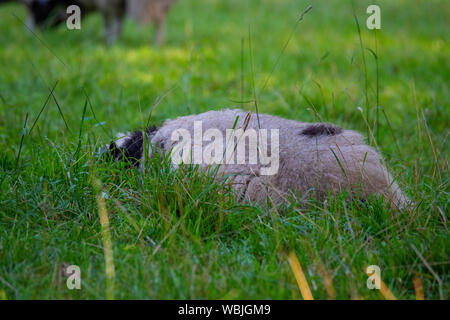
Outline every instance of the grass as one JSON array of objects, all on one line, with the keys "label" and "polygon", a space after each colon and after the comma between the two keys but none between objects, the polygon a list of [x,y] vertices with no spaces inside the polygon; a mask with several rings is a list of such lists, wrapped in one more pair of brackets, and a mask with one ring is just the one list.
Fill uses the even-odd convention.
[{"label": "grass", "polygon": [[[295,31],[274,70],[273,66],[308,1],[207,1],[181,0],[169,14],[167,43],[159,48],[150,45],[152,32],[127,20],[121,39],[109,48],[102,44],[103,27],[100,15],[92,15],[83,22],[81,31],[68,31],[63,27],[31,34],[23,25],[27,14],[20,5],[10,4],[0,7],[0,44],[0,289],[0,297],[11,299],[102,299],[106,298],[169,299],[299,299],[301,294],[289,262],[294,255],[315,299],[381,299],[381,291],[367,289],[366,266],[379,265],[383,282],[397,299],[415,299],[420,282],[425,299],[447,299],[449,286],[448,185],[449,64],[448,25],[450,8],[445,1],[416,1],[413,7],[408,1],[377,1],[381,8],[382,29],[375,32],[365,28],[367,1],[350,2],[317,0]],[[166,161],[151,160],[144,173],[96,160],[95,151],[120,131],[144,127],[152,110],[151,123],[159,124],[166,118],[235,106],[254,111],[253,97],[257,97],[259,111],[305,121],[327,121],[366,133],[370,144],[377,145],[406,194],[416,201],[417,209],[397,213],[384,206],[380,200],[345,202],[344,196],[303,207],[293,202],[290,206],[266,208],[234,202],[228,190],[192,168],[181,171],[171,171]],[[69,263],[81,267],[82,290],[68,290],[61,268]],[[354,14],[360,23],[359,34]]]}]

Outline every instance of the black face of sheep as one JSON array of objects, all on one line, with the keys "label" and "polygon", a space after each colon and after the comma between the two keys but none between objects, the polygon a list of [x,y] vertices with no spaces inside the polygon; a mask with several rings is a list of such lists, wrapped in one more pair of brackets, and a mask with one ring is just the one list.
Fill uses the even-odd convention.
[{"label": "black face of sheep", "polygon": [[124,161],[128,164],[134,166],[139,166],[139,160],[141,159],[143,150],[143,135],[142,131],[135,131],[128,135],[126,139],[118,146],[115,142],[111,142],[109,149],[109,153],[112,158],[118,161]]},{"label": "black face of sheep", "polygon": [[[109,146],[105,147],[100,150],[100,154],[104,159],[118,161],[123,161],[129,166],[138,167],[143,154],[144,148],[143,146],[144,142],[144,132],[140,130],[136,130],[125,135],[121,134],[118,135],[119,140],[111,142]],[[146,139],[150,139],[151,134],[156,131],[156,127],[153,126],[146,129],[145,133],[146,135]]]}]

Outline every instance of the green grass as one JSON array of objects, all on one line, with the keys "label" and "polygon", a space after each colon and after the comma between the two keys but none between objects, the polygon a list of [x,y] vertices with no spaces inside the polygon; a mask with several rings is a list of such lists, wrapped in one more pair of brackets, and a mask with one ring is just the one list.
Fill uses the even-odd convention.
[{"label": "green grass", "polygon": [[[128,20],[120,40],[110,48],[102,44],[103,29],[100,15],[92,15],[83,22],[81,31],[67,31],[64,27],[36,33],[47,47],[22,25],[27,12],[14,3],[0,8],[0,115],[0,299],[103,299],[113,293],[115,298],[160,299],[238,298],[243,299],[297,299],[301,297],[286,254],[295,251],[315,298],[328,299],[323,273],[330,275],[336,298],[382,299],[380,292],[366,288],[365,266],[380,265],[382,279],[397,298],[415,299],[413,280],[417,275],[422,279],[426,299],[447,298],[449,283],[449,221],[448,148],[450,53],[448,30],[450,6],[444,1],[380,1],[383,28],[376,32],[365,28],[367,1],[350,2],[344,1],[313,1],[313,8],[299,25],[264,90],[260,91],[302,11],[309,5],[306,1],[179,0],[169,15],[167,41],[161,49],[151,45],[151,28],[142,28]],[[365,203],[344,201],[342,197],[304,208],[297,204],[276,208],[266,208],[234,202],[228,190],[192,169],[173,172],[165,162],[152,161],[145,174],[94,159],[97,147],[108,142],[116,132],[143,127],[157,96],[162,98],[154,108],[151,121],[159,125],[163,119],[233,106],[254,111],[253,103],[238,103],[253,99],[252,80],[256,86],[259,111],[302,121],[327,121],[368,134],[368,127],[357,107],[361,107],[387,163],[407,195],[416,201],[418,208],[400,213],[389,210],[378,199]],[[115,269],[113,288],[107,287],[102,235],[96,195],[104,196],[109,217]],[[75,264],[81,267],[82,289],[69,291],[61,271],[63,264]],[[378,75],[373,53],[365,49],[366,72],[354,15],[358,17],[363,45],[378,55]],[[36,119],[57,80],[57,85],[41,115]],[[92,185],[98,176],[102,187]],[[251,55],[249,48],[249,28],[251,36]],[[27,115],[25,134],[21,135]]]}]

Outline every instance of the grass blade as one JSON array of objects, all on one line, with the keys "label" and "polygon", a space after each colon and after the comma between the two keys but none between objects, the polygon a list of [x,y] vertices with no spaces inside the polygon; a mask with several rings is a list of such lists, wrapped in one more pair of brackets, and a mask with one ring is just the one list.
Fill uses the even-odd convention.
[{"label": "grass blade", "polygon": [[96,199],[98,211],[101,227],[101,235],[104,253],[106,278],[106,299],[110,300],[114,300],[114,290],[115,268],[114,264],[112,243],[109,224],[109,219],[107,210],[105,200],[102,194],[102,188],[101,183],[97,177],[93,177],[92,184],[97,195]]},{"label": "grass blade", "polygon": [[55,89],[58,83],[58,81],[56,81],[52,89],[40,111],[33,124],[29,132],[30,135],[40,117],[42,113],[46,107],[49,101],[53,94],[53,92]]},{"label": "grass blade", "polygon": [[301,293],[304,300],[314,300],[310,289],[300,264],[294,252],[290,252],[288,256],[288,261],[294,274]]},{"label": "grass blade", "polygon": [[29,114],[27,112],[26,116],[22,132],[21,133],[21,138],[18,153],[16,159],[16,170],[17,170],[19,163],[21,153],[23,145],[24,138],[26,133],[26,127],[28,119]]},{"label": "grass blade", "polygon": [[419,274],[418,274],[414,277],[413,282],[416,298],[416,300],[424,300],[424,296],[423,287],[422,281]]}]

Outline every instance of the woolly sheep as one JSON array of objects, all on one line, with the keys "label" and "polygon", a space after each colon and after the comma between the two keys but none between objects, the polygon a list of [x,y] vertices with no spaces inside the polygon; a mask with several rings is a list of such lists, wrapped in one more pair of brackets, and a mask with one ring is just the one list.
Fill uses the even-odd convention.
[{"label": "woolly sheep", "polygon": [[[268,198],[275,203],[285,202],[290,195],[300,196],[300,201],[307,201],[310,196],[323,201],[330,195],[336,195],[346,190],[349,198],[367,199],[371,195],[382,195],[389,204],[404,208],[408,200],[387,170],[380,155],[371,147],[365,144],[361,135],[354,131],[342,129],[333,125],[321,123],[305,123],[265,114],[257,114],[244,111],[227,109],[220,111],[210,111],[196,115],[185,116],[165,121],[161,127],[148,129],[146,141],[150,142],[148,157],[153,157],[154,153],[171,152],[173,157],[175,148],[179,152],[180,139],[173,139],[180,135],[175,133],[189,133],[193,139],[185,144],[191,151],[196,148],[202,154],[209,153],[213,139],[200,135],[207,132],[221,133],[223,149],[219,152],[222,157],[222,162],[218,169],[218,177],[231,183],[237,199],[260,203]],[[143,166],[143,131],[136,131],[118,135],[119,139],[110,145],[110,150],[118,160],[124,155],[133,161],[134,165]],[[258,142],[257,151],[259,160],[262,154],[266,155],[265,160],[270,159],[273,163],[251,162],[251,144],[250,139],[255,136],[246,133],[253,131],[257,133]],[[239,163],[232,153],[234,163],[225,158],[231,141],[231,150],[238,151],[238,143],[242,142],[245,147],[244,163]],[[203,168],[214,167],[216,163],[196,161]],[[240,130],[241,139],[229,135]],[[194,131],[201,124],[201,134]],[[266,144],[261,143],[267,135]],[[266,172],[273,168],[274,174]],[[192,151],[189,160],[194,160]],[[261,134],[265,129],[267,133],[265,136]]]}]

